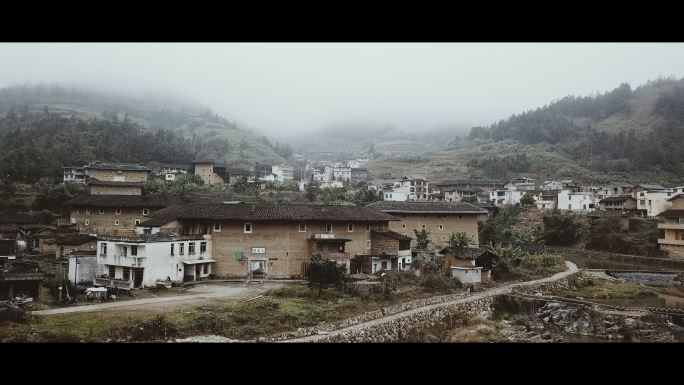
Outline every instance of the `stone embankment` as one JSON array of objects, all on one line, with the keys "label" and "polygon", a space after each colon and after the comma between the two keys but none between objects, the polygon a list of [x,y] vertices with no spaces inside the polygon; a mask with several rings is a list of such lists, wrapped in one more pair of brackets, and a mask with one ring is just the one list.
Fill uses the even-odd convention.
[{"label": "stone embankment", "polygon": [[434,297],[386,308],[333,324],[327,324],[269,337],[261,337],[258,342],[391,342],[402,341],[415,328],[431,327],[464,315],[488,317],[493,313],[494,302],[499,296],[512,293],[531,294],[541,294],[571,287],[570,278],[580,271],[574,263],[566,261],[568,269],[551,277],[531,282],[517,282],[488,289],[484,291],[470,291],[453,295]]}]

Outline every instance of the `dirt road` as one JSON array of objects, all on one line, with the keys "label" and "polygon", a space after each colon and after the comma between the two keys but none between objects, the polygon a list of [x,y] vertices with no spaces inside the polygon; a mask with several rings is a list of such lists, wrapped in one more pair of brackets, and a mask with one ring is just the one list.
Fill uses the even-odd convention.
[{"label": "dirt road", "polygon": [[149,292],[137,291],[133,293],[143,298],[124,301],[95,303],[90,305],[74,306],[36,311],[31,314],[42,315],[59,314],[90,311],[100,311],[108,309],[124,310],[126,309],[156,311],[172,311],[189,309],[204,306],[211,306],[220,300],[246,300],[262,294],[268,290],[277,288],[287,284],[286,282],[270,281],[247,281],[243,282],[209,282],[205,284],[196,284],[183,291],[169,292],[162,296],[151,296]]}]

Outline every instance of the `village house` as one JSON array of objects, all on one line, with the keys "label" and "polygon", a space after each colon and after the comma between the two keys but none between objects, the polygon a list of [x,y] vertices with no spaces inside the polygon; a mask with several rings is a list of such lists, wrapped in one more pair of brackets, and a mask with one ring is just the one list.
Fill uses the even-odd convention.
[{"label": "village house", "polygon": [[373,229],[371,232],[371,251],[365,255],[371,257],[366,259],[371,264],[370,268],[356,270],[352,269],[352,273],[370,272],[374,273],[380,270],[394,270],[401,271],[408,270],[411,265],[411,242],[412,238],[395,232],[388,229]]},{"label": "village house", "polygon": [[130,234],[136,232],[136,224],[146,220],[148,216],[158,210],[173,204],[184,202],[180,197],[149,196],[133,195],[82,195],[63,203],[70,208],[69,215],[57,218],[57,225],[62,226],[73,224],[77,232],[93,234]]},{"label": "village house", "polygon": [[637,206],[637,201],[633,197],[624,195],[622,196],[612,196],[601,199],[599,203],[600,210],[605,211],[632,211],[636,210]]},{"label": "village house", "polygon": [[487,220],[489,211],[474,205],[462,202],[403,202],[381,201],[371,203],[367,207],[375,208],[392,215],[399,221],[389,223],[389,229],[405,236],[414,236],[414,230],[419,231],[426,230],[430,232],[429,240],[438,248],[443,248],[452,232],[464,232],[474,240],[476,246],[479,242],[478,233],[478,220]]},{"label": "village house", "polygon": [[445,258],[445,268],[451,271],[453,277],[457,277],[463,283],[478,283],[491,281],[492,260],[497,257],[488,250],[483,248],[465,247],[446,247],[439,251]]},{"label": "village house", "polygon": [[628,183],[622,182],[612,182],[603,186],[599,186],[595,191],[598,201],[606,197],[619,196],[628,195],[626,196],[631,196],[633,193],[634,186]]},{"label": "village house", "polygon": [[144,182],[121,182],[101,181],[95,178],[90,178],[87,184],[89,194],[94,195],[142,195],[142,189],[144,185]]},{"label": "village house", "polygon": [[557,195],[557,208],[561,210],[568,210],[578,214],[585,214],[596,209],[596,197],[594,193],[590,191],[580,191],[574,192],[568,189],[560,190]]},{"label": "village house", "polygon": [[676,194],[673,191],[660,185],[654,184],[643,184],[635,186],[633,193],[634,197],[637,201],[637,205],[636,210],[638,214],[648,217],[653,217],[670,208],[672,204],[668,199]]},{"label": "village house", "polygon": [[535,184],[535,180],[530,178],[524,177],[521,177],[513,179],[503,184],[503,188],[507,189],[524,190],[536,190]]},{"label": "village house", "polygon": [[227,166],[225,163],[216,161],[212,159],[197,159],[191,162],[194,167],[194,174],[199,175],[206,185],[217,185],[221,186],[226,185],[230,182],[230,176],[227,171]]},{"label": "village house", "polygon": [[104,286],[125,285],[135,287],[152,285],[159,279],[169,279],[173,281],[194,281],[213,276],[231,277],[290,278],[303,275],[303,270],[312,254],[321,254],[324,259],[333,260],[349,269],[353,258],[362,259],[384,254],[398,257],[401,251],[399,245],[393,246],[386,242],[386,234],[371,231],[387,229],[389,221],[395,221],[395,217],[369,207],[312,205],[281,205],[249,204],[241,202],[225,202],[216,204],[180,204],[157,211],[152,218],[138,225],[138,237],[99,236],[98,240],[99,262],[107,277],[96,277],[95,284]]},{"label": "village house", "polygon": [[658,241],[661,250],[667,250],[674,256],[678,258],[684,258],[684,194],[676,194],[669,199],[673,207],[658,214],[657,217],[663,218],[664,222],[658,224],[658,230],[664,230],[664,238],[660,238]]},{"label": "village house", "polygon": [[542,190],[536,203],[537,209],[544,210],[552,210],[558,207],[558,196],[559,190],[553,189],[547,190]]},{"label": "village house", "polygon": [[37,262],[12,259],[6,259],[0,258],[0,301],[22,296],[39,299],[44,277],[44,273]]},{"label": "village house", "polygon": [[413,201],[428,200],[428,191],[429,181],[424,177],[420,175],[415,174],[411,174],[403,177],[400,181],[401,185],[409,188],[408,193],[408,200]]}]

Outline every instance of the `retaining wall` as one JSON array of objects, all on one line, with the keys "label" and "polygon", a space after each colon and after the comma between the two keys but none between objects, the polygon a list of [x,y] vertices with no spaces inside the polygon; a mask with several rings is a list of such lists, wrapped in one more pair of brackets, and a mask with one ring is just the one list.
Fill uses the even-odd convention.
[{"label": "retaining wall", "polygon": [[492,314],[495,300],[501,295],[513,293],[533,294],[571,288],[571,277],[580,271],[574,263],[566,261],[567,270],[551,277],[535,281],[513,283],[478,292],[474,291],[424,299],[371,312],[337,323],[308,328],[267,338],[261,338],[258,342],[396,342],[404,340],[413,329],[438,326],[451,327],[454,320],[477,315],[487,317]]}]

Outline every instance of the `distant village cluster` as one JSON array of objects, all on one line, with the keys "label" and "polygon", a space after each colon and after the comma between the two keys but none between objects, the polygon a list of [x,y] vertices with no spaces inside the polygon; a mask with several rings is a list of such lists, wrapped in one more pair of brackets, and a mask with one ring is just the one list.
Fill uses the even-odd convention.
[{"label": "distant village cluster", "polygon": [[[661,248],[684,253],[684,186],[669,188],[651,184],[635,185],[619,182],[598,186],[585,186],[579,181],[567,179],[537,184],[535,180],[523,177],[508,180],[478,179],[450,179],[432,184],[422,175],[409,174],[398,180],[369,181],[366,166],[369,159],[340,159],[335,153],[306,165],[305,180],[299,181],[302,192],[308,183],[317,183],[321,188],[340,187],[349,182],[365,182],[367,188],[381,192],[383,200],[362,206],[307,204],[266,204],[237,201],[211,202],[189,202],[175,196],[143,195],[143,185],[153,175],[161,181],[172,181],[191,170],[209,185],[232,185],[239,177],[263,190],[267,183],[294,180],[294,166],[273,165],[271,174],[260,175],[258,169],[232,167],[210,159],[197,159],[190,165],[164,164],[153,165],[94,162],[84,166],[64,168],[64,184],[83,183],[89,192],[65,203],[70,212],[57,219],[56,226],[43,226],[27,214],[3,215],[0,259],[6,266],[0,276],[0,298],[24,290],[36,294],[42,278],[15,258],[19,249],[29,247],[42,253],[54,253],[62,275],[75,284],[127,290],[219,278],[276,279],[305,278],[309,258],[315,253],[344,267],[349,274],[370,274],[383,270],[409,270],[413,261],[421,252],[445,255],[446,267],[463,282],[482,282],[490,279],[492,257],[488,250],[479,247],[478,221],[486,220],[497,207],[521,205],[544,210],[558,210],[596,217],[663,217],[660,228],[665,230],[665,237],[659,240]],[[456,233],[465,233],[474,243],[464,248],[451,247],[449,237]],[[420,231],[430,232],[430,248],[416,249],[415,238]]]}]

